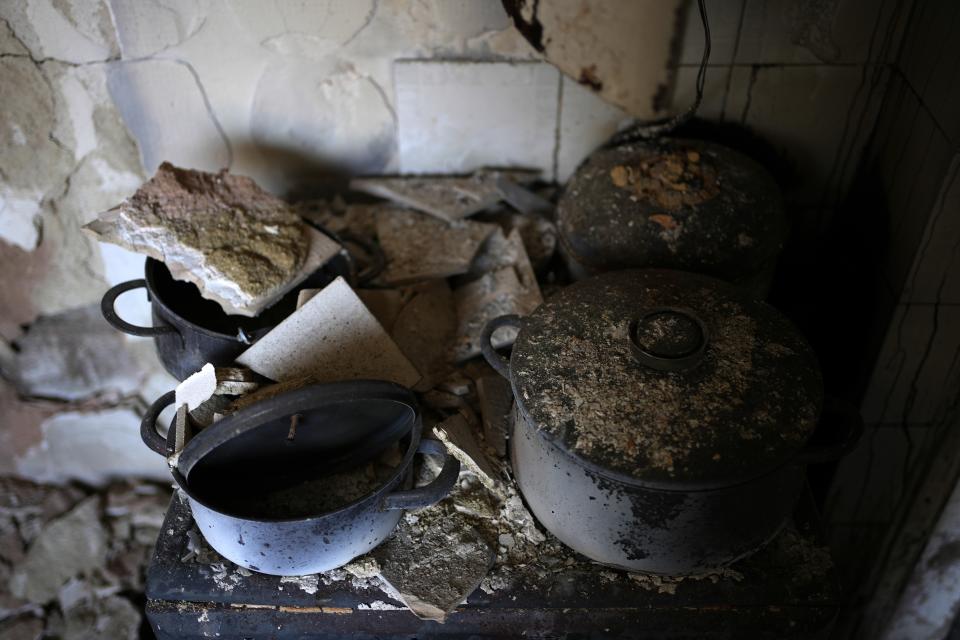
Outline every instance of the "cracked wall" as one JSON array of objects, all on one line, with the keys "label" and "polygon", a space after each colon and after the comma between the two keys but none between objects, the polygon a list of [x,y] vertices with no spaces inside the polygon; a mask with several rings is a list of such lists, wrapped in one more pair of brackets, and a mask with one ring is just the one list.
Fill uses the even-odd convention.
[{"label": "cracked wall", "polygon": [[[124,337],[119,347],[106,340],[44,342],[36,331],[72,327],[75,313],[92,313],[107,286],[142,275],[142,258],[112,246],[99,246],[78,231],[81,225],[131,193],[163,161],[205,170],[228,169],[251,176],[273,192],[292,198],[328,190],[347,174],[406,171],[467,171],[479,165],[520,163],[541,169],[547,178],[565,181],[582,159],[626,122],[626,114],[541,62],[539,54],[516,32],[498,0],[315,0],[311,2],[244,0],[11,0],[0,5],[0,82],[4,88],[0,132],[0,266],[8,276],[0,277],[0,352],[3,455],[0,472],[46,473],[37,457],[47,434],[85,434],[84,427],[44,427],[56,414],[67,413],[76,425],[92,425],[85,417],[121,408],[135,429],[134,413],[174,384],[158,365],[149,340]],[[817,211],[836,202],[875,116],[865,107],[871,92],[856,92],[856,77],[871,63],[870,34],[892,22],[886,13],[873,24],[859,19],[866,0],[798,1],[779,9],[761,0],[707,1],[715,41],[702,115],[711,120],[744,127],[770,139],[798,175],[786,193],[795,210]],[[696,10],[688,10],[677,72],[675,105],[687,106],[703,41]],[[41,392],[22,373],[27,353],[38,353],[36,344],[65,351],[47,364]],[[147,325],[150,314],[143,295],[129,294],[118,301],[122,317]],[[129,354],[109,367],[82,368],[83,359],[108,358],[118,348]],[[130,472],[126,459],[103,455],[103,475]],[[459,88],[472,78],[483,80],[479,99],[464,99]],[[49,393],[60,384],[71,397]],[[140,455],[134,441],[128,455]],[[651,93],[662,79],[651,79]],[[116,385],[125,375],[132,384]]]}]

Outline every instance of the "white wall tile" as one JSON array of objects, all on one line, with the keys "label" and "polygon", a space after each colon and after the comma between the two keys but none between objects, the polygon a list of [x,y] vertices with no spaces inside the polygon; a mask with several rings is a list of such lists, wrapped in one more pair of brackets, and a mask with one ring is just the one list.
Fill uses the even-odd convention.
[{"label": "white wall tile", "polygon": [[933,205],[923,238],[918,248],[911,273],[906,282],[901,295],[902,302],[960,304],[960,155],[955,155],[945,176],[938,196]]},{"label": "white wall tile", "polygon": [[[710,65],[732,64],[738,34],[742,10],[746,0],[706,0],[705,4],[711,35],[711,46]],[[683,46],[680,59],[680,64],[699,64],[702,58],[704,40],[703,27],[696,0],[688,1],[683,38]]]},{"label": "white wall tile", "polygon": [[824,516],[830,523],[888,523],[905,496],[904,490],[914,476],[915,470],[913,466],[924,451],[931,430],[926,426],[870,425],[866,430],[857,447],[840,462],[824,506]]},{"label": "white wall tile", "polygon": [[618,129],[620,125],[630,121],[630,117],[623,110],[605,103],[595,92],[562,75],[561,82],[563,82],[560,116],[559,143],[557,157],[557,180],[564,183],[584,159],[588,155],[609,139]]},{"label": "white wall tile", "polygon": [[878,3],[874,0],[836,0],[824,2],[785,2],[781,0],[746,0],[741,36],[737,50],[736,62],[741,64],[858,63],[877,56],[897,4],[893,2]]},{"label": "white wall tile", "polygon": [[943,419],[946,409],[955,399],[960,378],[960,305],[940,305],[900,304],[897,308],[891,320],[861,406],[864,419],[869,423],[905,423],[909,425],[927,424]]},{"label": "white wall tile", "polygon": [[726,107],[727,119],[740,122],[770,142],[794,168],[795,179],[784,194],[789,203],[799,205],[819,205],[829,185],[835,194],[834,172],[839,168],[838,155],[840,145],[854,145],[850,157],[857,158],[871,130],[879,104],[866,101],[868,92],[858,90],[862,79],[861,68],[845,66],[803,65],[798,66],[764,67],[734,66]]},{"label": "white wall tile", "polygon": [[536,63],[483,63],[416,61],[398,61],[394,67],[399,140],[398,145],[401,172],[408,173],[466,172],[485,166],[515,166],[541,169],[546,177],[552,177],[557,121],[559,74],[551,65]]}]

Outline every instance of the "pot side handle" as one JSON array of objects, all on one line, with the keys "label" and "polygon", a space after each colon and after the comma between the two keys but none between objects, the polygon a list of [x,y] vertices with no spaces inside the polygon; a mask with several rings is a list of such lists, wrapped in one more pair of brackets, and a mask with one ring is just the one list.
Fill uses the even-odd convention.
[{"label": "pot side handle", "polygon": [[513,314],[498,317],[488,321],[481,332],[480,343],[481,352],[488,364],[502,376],[510,381],[510,367],[509,360],[497,352],[493,345],[492,340],[493,333],[499,328],[507,326],[514,327],[519,329],[521,325],[521,320],[520,316]]},{"label": "pot side handle", "polygon": [[168,455],[167,448],[167,440],[157,432],[156,425],[157,420],[161,412],[168,406],[174,403],[176,391],[171,390],[158,398],[148,409],[142,419],[140,429],[141,438],[148,448],[165,457]]},{"label": "pot side handle", "polygon": [[417,452],[423,454],[430,454],[443,455],[445,459],[440,472],[431,482],[424,486],[404,491],[387,494],[382,500],[380,507],[382,511],[401,509],[418,509],[430,506],[438,502],[447,496],[456,482],[460,471],[460,462],[448,452],[443,444],[437,440],[424,438],[420,441]]},{"label": "pot side handle", "polygon": [[827,398],[818,428],[825,426],[839,428],[844,435],[841,440],[822,444],[808,444],[798,455],[798,461],[802,464],[816,464],[835,461],[850,453],[857,445],[864,431],[864,423],[858,408],[848,402],[834,398]]},{"label": "pot side handle", "polygon": [[101,311],[104,318],[111,326],[120,331],[134,336],[149,337],[178,332],[173,326],[167,325],[152,327],[142,327],[131,324],[120,318],[115,309],[115,301],[121,294],[134,289],[147,287],[144,279],[137,279],[118,284],[108,290],[104,295],[101,301]]}]

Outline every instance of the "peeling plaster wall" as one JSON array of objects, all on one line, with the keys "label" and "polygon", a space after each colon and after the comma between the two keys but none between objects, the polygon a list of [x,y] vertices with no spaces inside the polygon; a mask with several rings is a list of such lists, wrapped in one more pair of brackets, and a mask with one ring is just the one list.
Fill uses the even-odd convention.
[{"label": "peeling plaster wall", "polygon": [[[323,188],[330,176],[400,170],[394,62],[405,59],[539,63],[536,52],[516,33],[498,0],[317,0],[312,2],[244,0],[13,0],[0,4],[0,265],[0,473],[19,473],[42,480],[100,483],[115,475],[158,475],[158,466],[137,441],[137,416],[147,404],[175,383],[159,366],[150,340],[121,337],[101,322],[96,304],[108,286],[142,275],[143,257],[107,245],[99,246],[79,231],[82,224],[129,195],[163,161],[210,171],[225,168],[251,176],[279,195],[297,196]],[[624,119],[594,97],[577,109],[605,114],[607,125],[576,145],[581,158]],[[149,324],[149,308],[142,293],[122,296],[117,308],[130,322]],[[511,139],[490,139],[483,161],[509,156]],[[555,127],[551,124],[542,169],[553,179]],[[553,72],[548,111],[556,115],[559,77]]]},{"label": "peeling plaster wall", "polygon": [[[228,169],[251,176],[273,192],[294,198],[323,190],[346,172],[467,171],[479,165],[521,162],[542,170],[547,178],[565,181],[582,159],[626,122],[626,114],[548,66],[514,29],[498,0],[76,0],[10,0],[0,4],[0,269],[0,444],[0,472],[40,473],[36,456],[45,434],[86,439],[83,429],[42,427],[54,415],[67,413],[57,424],[91,424],[85,417],[120,407],[111,424],[128,419],[135,430],[135,414],[174,383],[158,366],[150,340],[123,338],[129,358],[116,358],[108,340],[56,343],[71,354],[60,359],[65,387],[85,390],[78,398],[48,397],[57,377],[45,373],[43,397],[32,396],[17,373],[25,358],[16,353],[39,316],[69,333],[71,313],[94,308],[107,286],[141,275],[143,258],[111,246],[99,246],[78,231],[83,223],[130,194],[164,160],[199,169]],[[741,126],[770,140],[795,171],[787,195],[793,209],[813,220],[838,201],[874,120],[868,98],[885,87],[886,75],[868,91],[857,90],[866,71],[879,63],[870,35],[890,30],[892,10],[884,9],[871,20],[868,0],[801,1],[707,0],[715,44],[701,115],[722,124]],[[699,18],[691,3],[686,15],[674,101],[679,108],[689,104],[702,44]],[[142,293],[121,297],[118,307],[126,319],[146,325],[150,316]],[[483,91],[479,100],[461,100],[457,89],[471,74],[470,65],[482,65]],[[89,483],[136,468],[115,451],[101,460],[101,477],[83,476]],[[78,378],[77,358],[102,358],[116,367],[93,367]],[[517,132],[537,132],[536,144]],[[122,375],[132,379],[129,385],[115,384]]]}]

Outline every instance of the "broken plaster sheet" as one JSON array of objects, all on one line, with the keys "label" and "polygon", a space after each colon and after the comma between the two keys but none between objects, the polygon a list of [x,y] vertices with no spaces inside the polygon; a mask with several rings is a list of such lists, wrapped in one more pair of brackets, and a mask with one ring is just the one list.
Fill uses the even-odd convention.
[{"label": "broken plaster sheet", "polygon": [[114,244],[164,262],[175,279],[192,282],[203,297],[217,302],[226,313],[252,317],[275,302],[339,252],[341,245],[305,224],[290,205],[264,191],[251,179],[222,172],[216,174],[179,168],[164,162],[155,175],[132,196],[86,225],[84,229],[97,240]]},{"label": "broken plaster sheet", "polygon": [[462,219],[487,209],[504,199],[504,190],[512,187],[525,192],[521,187],[517,187],[513,181],[528,181],[538,176],[537,171],[479,171],[468,176],[385,176],[354,179],[349,183],[352,189],[389,200],[403,207],[409,207],[449,222]]},{"label": "broken plaster sheet", "polygon": [[410,284],[426,280],[443,278],[466,273],[480,246],[496,229],[495,225],[474,222],[467,220],[447,223],[425,214],[411,210],[392,208],[383,211],[377,218],[377,235],[387,261],[386,269],[380,277],[383,282],[392,285]]},{"label": "broken plaster sheet", "polygon": [[[463,361],[480,354],[480,335],[486,323],[497,317],[508,314],[527,315],[539,306],[543,300],[535,274],[528,258],[518,230],[514,229],[506,238],[502,238],[502,232],[498,229],[472,263],[471,272],[487,271],[481,277],[458,288],[454,293],[458,319],[457,335],[453,356],[456,361]],[[516,330],[505,326],[494,333],[493,342],[496,349],[512,344],[516,337]]]},{"label": "broken plaster sheet", "polygon": [[394,535],[372,553],[379,563],[382,589],[388,596],[403,603],[419,618],[441,622],[478,587],[493,565],[495,553],[470,524],[466,516],[456,512],[445,514],[441,508],[434,506],[417,512],[417,522],[424,523],[433,518],[433,526],[412,525],[410,517],[402,519]]},{"label": "broken plaster sheet", "polygon": [[407,387],[413,387],[421,377],[414,365],[407,359],[376,319],[342,277],[339,277],[264,336],[237,358],[238,362],[271,379],[279,382],[308,377],[317,383],[353,379],[372,379],[389,380]]},{"label": "broken plaster sheet", "polygon": [[474,430],[462,415],[458,413],[447,418],[441,423],[434,427],[434,431],[439,439],[446,444],[452,454],[470,471],[476,475],[484,486],[501,500],[506,499],[506,490],[497,469],[487,456],[476,436]]},{"label": "broken plaster sheet", "polygon": [[424,377],[416,387],[419,392],[431,389],[449,374],[451,367],[449,360],[450,350],[457,325],[457,321],[452,292],[445,280],[435,280],[416,287],[412,297],[398,314],[391,330],[391,335],[401,350],[415,365]]}]

